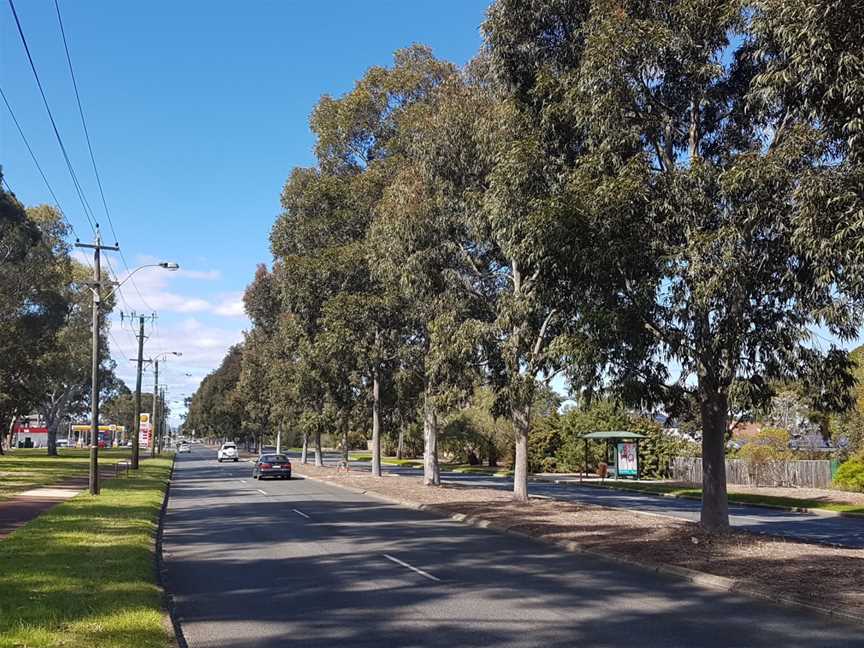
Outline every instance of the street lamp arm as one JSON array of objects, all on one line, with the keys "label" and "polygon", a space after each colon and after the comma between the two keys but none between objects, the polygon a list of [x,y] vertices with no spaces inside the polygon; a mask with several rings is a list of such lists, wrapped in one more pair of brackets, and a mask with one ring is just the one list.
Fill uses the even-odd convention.
[{"label": "street lamp arm", "polygon": [[114,284],[113,290],[106,295],[106,299],[111,296],[137,272],[143,269],[153,267],[158,267],[172,271],[177,271],[180,265],[175,262],[161,262],[156,264],[148,264],[137,267],[127,275],[123,281]]}]

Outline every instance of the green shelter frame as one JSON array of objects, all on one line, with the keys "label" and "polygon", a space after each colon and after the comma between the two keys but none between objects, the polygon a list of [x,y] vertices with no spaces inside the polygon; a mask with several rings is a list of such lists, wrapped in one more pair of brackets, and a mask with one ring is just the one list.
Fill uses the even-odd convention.
[{"label": "green shelter frame", "polygon": [[[589,441],[605,441],[607,449],[607,457],[609,445],[621,441],[634,440],[636,445],[637,467],[637,472],[636,479],[639,480],[641,476],[641,462],[639,462],[639,439],[645,438],[645,435],[634,432],[626,431],[597,431],[581,435],[584,441],[584,472],[583,474],[586,478],[588,474],[588,445]],[[619,479],[617,451],[612,454],[615,458],[615,481]],[[582,480],[582,475],[580,475],[580,483]]]}]

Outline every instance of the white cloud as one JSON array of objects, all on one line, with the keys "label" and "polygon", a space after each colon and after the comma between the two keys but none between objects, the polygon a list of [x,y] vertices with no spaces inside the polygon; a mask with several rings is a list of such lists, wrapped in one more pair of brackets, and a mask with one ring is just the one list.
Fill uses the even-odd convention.
[{"label": "white cloud", "polygon": [[242,317],[246,315],[241,293],[237,293],[227,297],[212,309],[215,314],[227,317]]}]

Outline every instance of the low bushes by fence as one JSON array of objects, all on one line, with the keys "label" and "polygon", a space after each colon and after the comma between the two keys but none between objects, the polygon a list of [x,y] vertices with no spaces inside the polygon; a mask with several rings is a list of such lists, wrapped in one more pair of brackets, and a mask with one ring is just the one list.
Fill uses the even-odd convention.
[{"label": "low bushes by fence", "polygon": [[[830,488],[832,479],[831,460],[803,460],[752,462],[743,460],[727,459],[726,464],[727,483],[732,484],[756,486],[772,486]],[[702,467],[700,458],[678,457],[672,461],[672,478],[677,481],[696,483],[702,483]]]}]

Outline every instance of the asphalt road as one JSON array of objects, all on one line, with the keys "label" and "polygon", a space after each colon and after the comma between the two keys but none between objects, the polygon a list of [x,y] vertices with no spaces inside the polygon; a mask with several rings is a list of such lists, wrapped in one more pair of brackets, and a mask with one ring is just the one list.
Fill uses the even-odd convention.
[{"label": "asphalt road", "polygon": [[728,594],[706,591],[680,581],[596,559],[558,552],[546,545],[456,523],[310,480],[254,481],[249,463],[217,464],[214,451],[200,448],[178,457],[166,516],[163,541],[167,589],[172,593],[184,637],[190,647],[254,648],[274,646],[443,646],[454,648],[473,646],[712,647],[864,646],[862,630],[803,612]]},{"label": "asphalt road", "polygon": [[[763,507],[732,504],[730,508],[730,524],[736,528],[750,532],[787,537],[791,539],[830,544],[854,548],[864,548],[864,519],[821,515],[813,513],[798,513]],[[633,509],[691,521],[699,521],[701,504],[698,500],[664,497],[647,494],[586,486],[562,485],[546,482],[529,482],[529,493],[557,499],[579,501],[605,506]],[[512,478],[448,472],[442,472],[442,481],[494,488],[512,490]],[[421,469],[391,466],[383,466],[384,470],[393,474],[416,475],[423,474]],[[334,464],[341,460],[341,453],[325,452],[324,457],[325,463]],[[351,462],[352,469],[371,470],[370,462]]]}]

